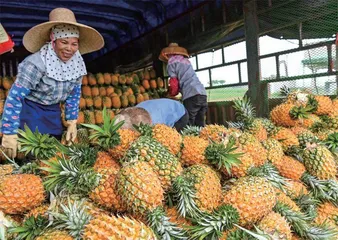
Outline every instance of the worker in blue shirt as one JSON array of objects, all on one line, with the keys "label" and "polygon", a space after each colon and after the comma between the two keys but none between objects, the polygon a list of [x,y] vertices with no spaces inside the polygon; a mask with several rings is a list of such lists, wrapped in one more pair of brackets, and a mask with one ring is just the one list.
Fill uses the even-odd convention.
[{"label": "worker in blue shirt", "polygon": [[134,124],[138,125],[141,123],[153,125],[156,124],[164,124],[168,126],[173,127],[178,131],[180,131],[187,125],[189,121],[189,117],[188,113],[183,104],[175,100],[163,98],[164,99],[157,99],[149,100],[142,102],[138,104],[134,107],[127,108],[121,111],[116,117],[116,121],[119,122],[123,120],[125,121],[124,126],[123,124],[122,129],[132,129]]}]

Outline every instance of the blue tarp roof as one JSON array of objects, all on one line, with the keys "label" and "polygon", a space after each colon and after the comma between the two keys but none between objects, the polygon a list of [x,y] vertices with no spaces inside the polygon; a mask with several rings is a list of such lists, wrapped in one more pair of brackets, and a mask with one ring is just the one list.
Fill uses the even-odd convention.
[{"label": "blue tarp roof", "polygon": [[47,1],[37,0],[2,0],[0,3],[0,21],[10,35],[12,35],[17,47],[22,47],[22,38],[26,31],[32,27],[43,22],[48,21],[49,12],[53,9],[59,7],[63,7],[71,9],[75,14],[78,22],[92,27],[99,31],[103,36],[105,40],[105,44],[104,48],[97,52],[85,56],[86,60],[91,60],[119,47],[120,46],[149,32],[155,28],[162,25],[167,21],[175,18],[182,14],[208,1],[206,0],[110,0],[59,0],[55,1],[51,0]]}]

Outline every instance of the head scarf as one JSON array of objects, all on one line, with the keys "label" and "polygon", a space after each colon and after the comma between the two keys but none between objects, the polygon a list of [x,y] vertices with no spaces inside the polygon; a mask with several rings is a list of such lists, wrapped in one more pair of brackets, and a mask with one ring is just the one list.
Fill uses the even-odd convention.
[{"label": "head scarf", "polygon": [[56,39],[66,38],[71,37],[75,37],[79,38],[79,31],[77,27],[73,25],[67,24],[59,24],[61,25],[56,25],[51,29],[51,33],[50,35],[51,41],[43,46],[40,50],[40,55],[46,67],[46,75],[51,78],[55,79],[59,81],[68,81],[78,79],[79,77],[87,74],[86,67],[83,59],[79,51],[76,51],[72,58],[65,62],[64,62],[59,58],[54,50],[55,42]]}]

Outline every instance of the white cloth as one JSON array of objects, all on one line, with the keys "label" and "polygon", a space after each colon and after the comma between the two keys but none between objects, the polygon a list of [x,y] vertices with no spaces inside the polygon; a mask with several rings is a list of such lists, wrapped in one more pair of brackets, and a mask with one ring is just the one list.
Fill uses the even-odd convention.
[{"label": "white cloth", "polygon": [[79,32],[76,26],[64,24],[54,26],[51,31],[51,39],[52,41],[44,45],[40,50],[40,55],[46,67],[46,75],[50,78],[60,81],[68,81],[72,80],[77,79],[82,76],[87,74],[86,67],[83,59],[79,51],[76,51],[72,58],[65,62],[61,61],[54,50],[53,46],[53,42],[57,39],[71,37],[79,37]]}]

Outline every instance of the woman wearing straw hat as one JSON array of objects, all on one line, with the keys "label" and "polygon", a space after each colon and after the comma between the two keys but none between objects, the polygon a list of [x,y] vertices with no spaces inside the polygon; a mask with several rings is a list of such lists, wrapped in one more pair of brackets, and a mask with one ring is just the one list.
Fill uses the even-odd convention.
[{"label": "woman wearing straw hat", "polygon": [[101,49],[104,44],[103,37],[95,29],[77,22],[74,14],[71,10],[63,8],[56,8],[49,13],[49,21],[38,25],[32,28],[25,33],[23,40],[24,47],[33,54],[27,57],[23,62],[19,64],[17,77],[15,82],[12,86],[5,103],[2,121],[2,131],[3,135],[2,146],[11,150],[10,157],[15,158],[17,149],[17,132],[18,128],[23,129],[25,124],[33,131],[37,128],[40,133],[50,135],[60,139],[63,131],[61,117],[60,102],[65,102],[65,116],[68,124],[66,138],[67,141],[74,141],[77,133],[76,123],[78,116],[78,107],[81,91],[81,85],[82,77],[87,74],[85,64],[81,54],[86,54]]},{"label": "woman wearing straw hat", "polygon": [[168,47],[162,49],[161,53],[159,57],[160,61],[168,62],[167,69],[168,74],[170,77],[169,85],[170,84],[169,93],[171,96],[175,96],[181,91],[183,103],[189,114],[189,125],[203,127],[205,124],[205,116],[207,109],[207,96],[206,91],[203,85],[199,80],[188,58],[189,56],[187,50],[176,43],[170,43]]}]

